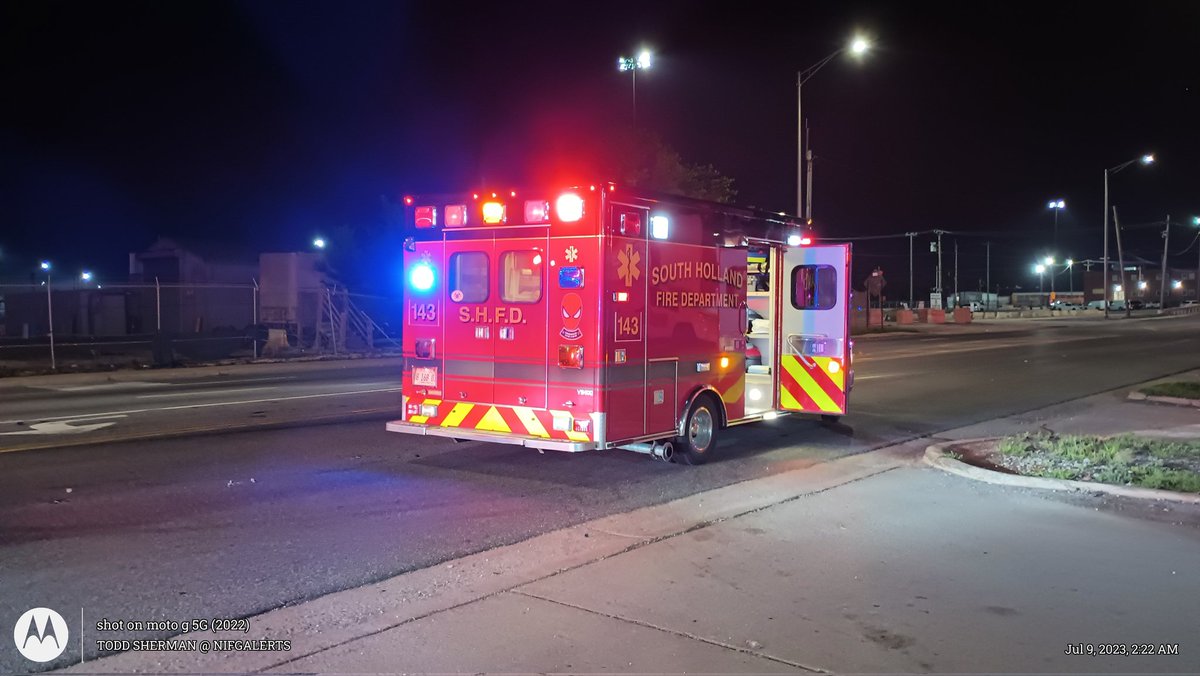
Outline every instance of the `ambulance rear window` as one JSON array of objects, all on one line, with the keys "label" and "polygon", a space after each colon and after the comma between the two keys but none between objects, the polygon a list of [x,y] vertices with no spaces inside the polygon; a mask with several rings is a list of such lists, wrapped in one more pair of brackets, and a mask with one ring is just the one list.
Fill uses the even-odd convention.
[{"label": "ambulance rear window", "polygon": [[837,302],[837,275],[834,267],[827,265],[804,265],[795,267],[792,273],[792,296],[791,301],[794,308],[808,310],[824,310],[834,308]]},{"label": "ambulance rear window", "polygon": [[510,303],[535,303],[540,301],[542,293],[542,257],[539,251],[527,250],[504,252],[501,257],[501,275],[500,284],[502,301]]},{"label": "ambulance rear window", "polygon": [[488,255],[483,252],[459,252],[451,255],[449,262],[449,287],[451,300],[460,303],[481,303],[488,300]]}]

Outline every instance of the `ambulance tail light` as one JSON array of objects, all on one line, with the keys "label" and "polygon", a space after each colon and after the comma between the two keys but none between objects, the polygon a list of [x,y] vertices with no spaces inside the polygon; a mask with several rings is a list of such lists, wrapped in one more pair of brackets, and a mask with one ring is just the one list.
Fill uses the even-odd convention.
[{"label": "ambulance tail light", "polygon": [[437,209],[433,206],[420,206],[415,208],[415,226],[418,228],[431,228],[437,226]]},{"label": "ambulance tail light", "polygon": [[421,262],[412,267],[409,273],[409,281],[414,290],[419,291],[429,291],[434,286],[435,280],[435,274],[431,265],[425,262]]},{"label": "ambulance tail light", "polygon": [[483,221],[486,224],[501,224],[505,222],[506,216],[506,208],[503,203],[495,201],[489,201],[483,203],[481,208]]},{"label": "ambulance tail light", "polygon": [[524,203],[524,222],[527,224],[544,223],[549,221],[550,217],[550,209],[549,202],[542,200],[526,200]]},{"label": "ambulance tail light", "polygon": [[587,419],[573,419],[573,428],[575,432],[586,433],[590,431],[591,421]]},{"label": "ambulance tail light", "polygon": [[445,225],[448,227],[459,227],[467,225],[468,222],[466,205],[460,204],[446,206],[444,211]]},{"label": "ambulance tail light", "polygon": [[563,368],[583,369],[583,346],[575,345],[560,345],[558,353],[558,365]]},{"label": "ambulance tail light", "polygon": [[555,205],[555,212],[559,220],[565,222],[574,222],[578,221],[583,217],[584,209],[584,199],[575,193],[565,193],[557,198]]},{"label": "ambulance tail light", "polygon": [[435,339],[420,339],[415,342],[415,354],[417,358],[426,359],[431,359],[435,357]]},{"label": "ambulance tail light", "polygon": [[427,418],[433,418],[437,417],[438,408],[437,405],[431,404],[421,404],[420,409],[421,415]]}]

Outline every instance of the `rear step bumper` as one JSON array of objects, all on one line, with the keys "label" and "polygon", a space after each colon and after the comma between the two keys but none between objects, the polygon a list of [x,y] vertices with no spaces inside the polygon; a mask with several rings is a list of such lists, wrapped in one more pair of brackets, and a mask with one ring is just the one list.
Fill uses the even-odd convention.
[{"label": "rear step bumper", "polygon": [[575,442],[520,435],[483,432],[458,428],[448,428],[411,423],[400,419],[386,423],[386,431],[412,434],[438,436],[458,439],[515,445],[538,449],[571,452],[580,452],[598,449],[598,445],[595,441]]}]

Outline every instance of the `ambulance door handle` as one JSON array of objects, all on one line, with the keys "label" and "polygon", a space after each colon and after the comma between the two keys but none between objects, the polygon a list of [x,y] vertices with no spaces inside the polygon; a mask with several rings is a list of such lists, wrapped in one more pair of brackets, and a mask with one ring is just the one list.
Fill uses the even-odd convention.
[{"label": "ambulance door handle", "polygon": [[562,405],[565,407],[572,408],[576,405],[573,401],[567,400],[569,401],[564,401]]}]

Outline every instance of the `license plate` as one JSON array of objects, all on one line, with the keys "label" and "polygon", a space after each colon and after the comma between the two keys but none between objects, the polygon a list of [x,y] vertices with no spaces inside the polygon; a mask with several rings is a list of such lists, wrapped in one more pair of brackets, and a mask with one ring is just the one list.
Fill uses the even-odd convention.
[{"label": "license plate", "polygon": [[412,380],[414,385],[420,386],[437,387],[437,367],[415,367],[412,371]]}]

